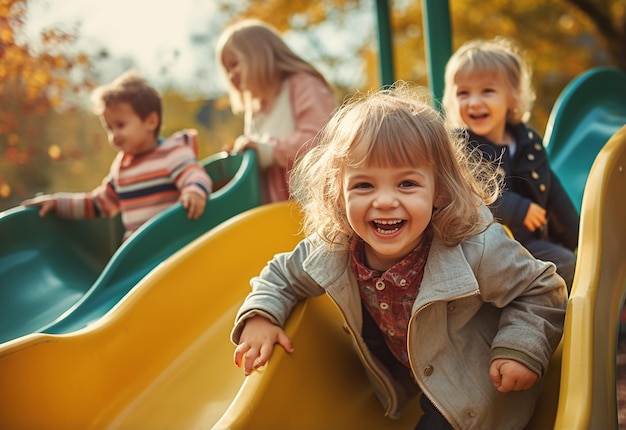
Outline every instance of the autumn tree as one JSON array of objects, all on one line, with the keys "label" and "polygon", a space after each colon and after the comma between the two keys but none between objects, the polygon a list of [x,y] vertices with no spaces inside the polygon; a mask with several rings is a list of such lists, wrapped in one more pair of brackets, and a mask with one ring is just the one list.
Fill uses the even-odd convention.
[{"label": "autumn tree", "polygon": [[90,60],[84,53],[67,50],[76,42],[76,35],[57,29],[44,29],[40,35],[40,39],[32,43],[26,39],[23,33],[24,20],[27,12],[28,0],[0,0],[0,199],[8,199],[16,193],[15,187],[43,186],[49,177],[40,167],[39,160],[46,157],[55,159],[63,156],[60,146],[49,142],[43,130],[54,109],[71,107],[78,94],[92,87],[90,76]]},{"label": "autumn tree", "polygon": [[[577,75],[595,66],[610,65],[626,71],[626,2],[622,0],[557,0],[549,2],[538,0],[493,0],[487,4],[481,0],[449,0],[451,17],[453,48],[472,38],[489,38],[499,35],[514,38],[525,51],[534,70],[534,83],[538,98],[532,120],[534,127],[544,130],[549,112],[562,89]],[[368,9],[375,14],[375,0],[327,0],[316,2],[289,0],[246,0],[238,3],[238,16],[253,16],[266,21],[283,30],[289,29],[311,33],[324,22],[331,22],[339,28],[347,21],[350,14]],[[428,79],[424,48],[421,1],[398,2],[390,1],[395,79],[409,80],[428,85]],[[318,57],[319,62],[331,61],[330,71],[347,58],[358,56],[362,60],[363,88],[377,88],[380,84],[377,47],[375,39],[376,28],[372,28],[372,37],[364,38],[359,46],[346,46],[343,55],[336,58]]]}]

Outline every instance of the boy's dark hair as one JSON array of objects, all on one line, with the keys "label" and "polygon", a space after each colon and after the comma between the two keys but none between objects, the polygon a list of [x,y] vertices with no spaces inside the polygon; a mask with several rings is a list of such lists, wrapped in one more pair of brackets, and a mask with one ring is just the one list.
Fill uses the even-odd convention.
[{"label": "boy's dark hair", "polygon": [[92,100],[94,104],[94,112],[98,115],[102,115],[106,107],[121,102],[130,104],[137,115],[144,121],[151,113],[156,112],[158,116],[158,124],[155,130],[155,137],[159,136],[162,120],[162,102],[159,93],[152,87],[147,82],[142,76],[132,70],[121,75],[110,84],[99,87],[95,90],[92,96]]}]

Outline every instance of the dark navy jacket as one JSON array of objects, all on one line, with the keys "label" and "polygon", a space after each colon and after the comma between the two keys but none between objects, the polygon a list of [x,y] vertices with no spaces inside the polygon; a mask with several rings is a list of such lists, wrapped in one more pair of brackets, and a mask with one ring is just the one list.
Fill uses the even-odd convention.
[{"label": "dark navy jacket", "polygon": [[[557,177],[550,167],[548,158],[540,135],[522,123],[515,125],[506,125],[516,142],[516,151],[511,159],[508,147],[496,144],[467,130],[467,144],[470,149],[479,149],[485,161],[498,162],[505,173],[505,182],[501,198],[490,207],[495,218],[510,228],[515,238],[522,243],[532,237],[541,238],[574,250],[577,246],[579,226],[579,215]],[[544,228],[531,232],[523,226],[523,221],[531,202],[537,203],[547,211],[548,223]]]}]

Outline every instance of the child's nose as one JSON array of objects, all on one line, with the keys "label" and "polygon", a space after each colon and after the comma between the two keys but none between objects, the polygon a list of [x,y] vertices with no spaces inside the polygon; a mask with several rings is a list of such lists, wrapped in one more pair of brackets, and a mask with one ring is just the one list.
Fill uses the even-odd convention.
[{"label": "child's nose", "polygon": [[474,105],[478,104],[482,102],[482,98],[478,94],[474,94],[469,96],[469,105]]},{"label": "child's nose", "polygon": [[399,205],[399,201],[396,196],[392,193],[379,193],[375,198],[372,204],[373,208],[382,209],[394,208]]}]

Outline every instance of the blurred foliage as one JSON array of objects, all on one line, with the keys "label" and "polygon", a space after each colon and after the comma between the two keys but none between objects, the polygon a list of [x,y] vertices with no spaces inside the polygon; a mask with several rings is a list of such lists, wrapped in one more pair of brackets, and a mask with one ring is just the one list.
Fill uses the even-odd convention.
[{"label": "blurred foliage", "polygon": [[[538,99],[530,123],[539,130],[544,130],[552,106],[565,85],[582,72],[599,65],[609,65],[626,70],[626,0],[493,0],[487,3],[482,0],[449,0],[452,28],[453,50],[471,38],[491,38],[497,35],[507,36],[515,40],[525,52],[534,71],[533,80]],[[357,0],[309,2],[305,0],[243,0],[238,3],[239,17],[253,16],[266,21],[283,30],[294,27],[294,23],[304,23],[304,28],[311,29],[325,20],[331,19],[339,23],[356,10],[365,7],[375,10],[375,0]],[[428,85],[422,23],[422,1],[389,1],[391,20],[395,78]],[[380,85],[377,46],[374,40],[365,40],[356,53],[362,57],[365,80],[363,88],[376,88]],[[221,0],[225,7],[232,2]]]},{"label": "blurred foliage", "polygon": [[[42,30],[37,41],[24,41],[23,29],[28,3],[41,0],[0,0],[0,211],[13,206],[37,192],[72,191],[87,191],[98,185],[107,172],[115,153],[107,142],[106,135],[99,122],[86,105],[90,90],[103,83],[98,80],[98,62],[108,56],[107,51],[96,47],[92,53],[79,52],[75,47],[81,35],[54,28]],[[491,38],[498,35],[510,36],[524,49],[534,70],[533,81],[538,96],[530,123],[539,131],[543,131],[554,102],[563,89],[574,77],[595,66],[608,65],[626,70],[626,0],[493,0],[488,3],[477,0],[449,0],[454,48],[472,38]],[[339,100],[359,89],[368,90],[380,87],[375,0],[322,0],[315,2],[299,0],[217,0],[220,7],[219,24],[212,22],[205,40],[210,46],[229,18],[253,17],[269,22],[301,44],[295,50],[317,66],[333,84]],[[242,129],[242,118],[231,114],[225,94],[214,100],[184,96],[174,86],[162,92],[165,107],[162,134],[166,136],[182,128],[195,128],[199,131],[200,159],[213,154],[232,142]],[[423,37],[421,1],[389,0],[396,78],[428,85],[428,80]],[[358,38],[344,36],[359,33]]]},{"label": "blurred foliage", "polygon": [[27,6],[26,0],[0,0],[0,199],[8,199],[13,196],[25,193],[28,189],[46,186],[51,176],[45,167],[34,169],[30,166],[38,166],[48,160],[60,156],[56,148],[47,143],[47,127],[53,119],[54,108],[63,108],[70,111],[76,108],[75,102],[83,91],[93,88],[90,72],[91,61],[88,56],[80,52],[69,53],[68,48],[76,42],[76,35],[55,29],[43,29],[36,49],[21,37]]}]

